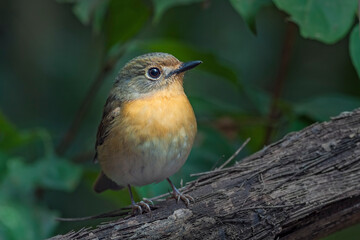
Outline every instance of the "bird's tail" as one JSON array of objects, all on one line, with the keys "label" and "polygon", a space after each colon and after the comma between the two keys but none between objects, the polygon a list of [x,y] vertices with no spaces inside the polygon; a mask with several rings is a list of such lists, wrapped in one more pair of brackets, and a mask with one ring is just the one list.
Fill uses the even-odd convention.
[{"label": "bird's tail", "polygon": [[123,187],[118,185],[113,181],[110,179],[101,171],[93,186],[94,191],[98,193],[100,193],[104,191],[109,189],[114,190],[119,190],[123,188]]}]

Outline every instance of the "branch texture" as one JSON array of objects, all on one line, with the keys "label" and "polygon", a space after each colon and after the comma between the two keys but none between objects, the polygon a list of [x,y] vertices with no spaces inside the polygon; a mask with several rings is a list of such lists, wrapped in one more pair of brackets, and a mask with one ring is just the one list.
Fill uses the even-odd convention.
[{"label": "branch texture", "polygon": [[213,171],[202,175],[195,181],[189,183],[181,190],[195,197],[196,203],[187,208],[182,203],[176,204],[173,199],[157,203],[158,209],[154,210],[151,219],[147,214],[133,217],[129,217],[102,224],[93,229],[86,229],[76,232],[71,232],[53,239],[210,239],[317,239],[360,221],[360,109],[350,112],[345,112],[329,121],[319,124],[314,124],[298,132],[290,133],[281,140],[248,157],[231,167]]}]

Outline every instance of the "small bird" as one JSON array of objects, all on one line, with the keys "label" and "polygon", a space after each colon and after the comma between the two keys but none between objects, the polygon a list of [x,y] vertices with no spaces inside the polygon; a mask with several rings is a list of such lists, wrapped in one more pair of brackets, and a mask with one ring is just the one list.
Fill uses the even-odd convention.
[{"label": "small bird", "polygon": [[166,53],[149,53],[135,58],[128,62],[120,71],[111,90],[104,107],[102,119],[99,125],[95,147],[96,152],[94,160],[99,162],[102,170],[94,184],[94,189],[98,194],[108,189],[117,190],[128,186],[133,212],[137,210],[140,214],[144,211],[151,212],[149,205],[152,201],[146,200],[135,203],[130,186],[142,186],[167,179],[173,190],[173,196],[177,201],[182,200],[187,205],[194,200],[191,196],[180,193],[169,178],[181,168],[187,159],[192,147],[197,130],[197,124],[193,109],[183,89],[183,83],[184,73],[202,63],[201,61],[180,62],[176,57]]}]

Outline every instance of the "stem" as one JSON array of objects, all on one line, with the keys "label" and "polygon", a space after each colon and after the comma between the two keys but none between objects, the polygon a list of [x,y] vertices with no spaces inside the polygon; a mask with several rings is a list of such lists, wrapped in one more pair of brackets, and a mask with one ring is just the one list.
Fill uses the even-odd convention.
[{"label": "stem", "polygon": [[276,124],[280,116],[280,112],[278,106],[279,100],[282,93],[290,61],[295,39],[296,33],[296,26],[292,23],[288,23],[286,29],[284,44],[282,49],[282,53],[280,63],[278,70],[277,76],[275,80],[272,94],[272,98],[270,110],[268,117],[268,123],[266,129],[264,141],[264,145],[267,145],[270,141],[273,133],[275,129]]},{"label": "stem", "polygon": [[58,155],[63,155],[68,149],[70,145],[73,141],[78,132],[85,117],[95,98],[95,97],[104,81],[109,72],[111,72],[117,61],[124,53],[124,49],[122,49],[119,54],[114,57],[109,59],[103,66],[87,93],[76,114],[69,128],[57,147],[56,151]]}]

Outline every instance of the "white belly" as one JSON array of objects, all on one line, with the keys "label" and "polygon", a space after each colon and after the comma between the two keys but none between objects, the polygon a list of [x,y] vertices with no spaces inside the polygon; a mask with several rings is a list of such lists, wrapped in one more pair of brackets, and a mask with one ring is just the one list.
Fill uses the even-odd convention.
[{"label": "white belly", "polygon": [[[192,143],[185,134],[183,127],[177,135],[178,136],[168,135],[163,138],[158,138],[146,141],[133,147],[130,152],[119,151],[118,154],[114,154],[107,162],[112,164],[105,164],[102,166],[104,173],[119,185],[124,187],[128,184],[136,186],[141,186],[161,181],[177,172],[184,164],[190,152]],[[131,145],[135,143],[130,140],[127,144]]]}]

